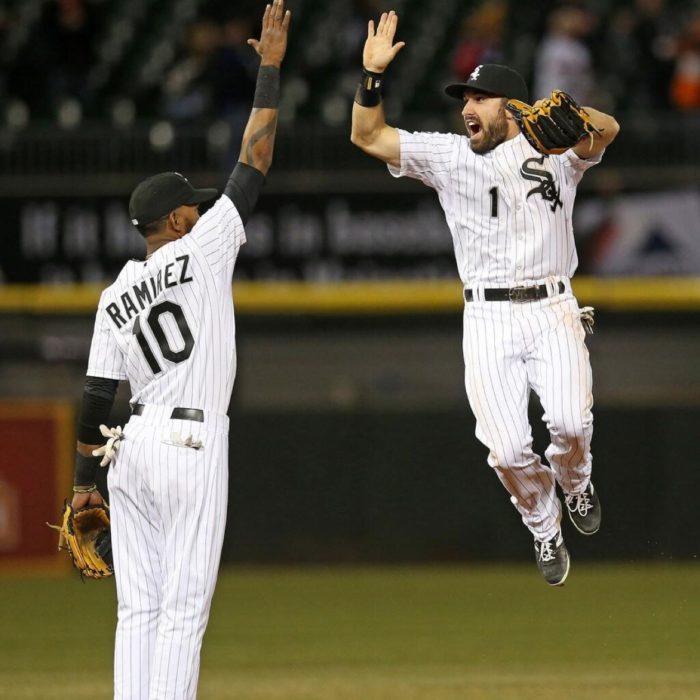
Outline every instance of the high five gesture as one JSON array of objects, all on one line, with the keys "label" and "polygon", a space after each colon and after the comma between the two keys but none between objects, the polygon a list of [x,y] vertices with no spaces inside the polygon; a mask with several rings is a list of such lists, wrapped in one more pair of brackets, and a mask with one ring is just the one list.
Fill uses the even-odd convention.
[{"label": "high five gesture", "polygon": [[398,17],[394,10],[382,14],[375,32],[374,20],[370,20],[368,24],[368,34],[363,51],[363,65],[366,70],[377,73],[382,73],[406,44],[402,41],[393,43],[397,28]]},{"label": "high five gesture", "polygon": [[252,38],[248,39],[247,43],[254,48],[262,60],[260,65],[271,65],[280,66],[285,54],[287,46],[288,29],[291,21],[291,10],[284,11],[284,0],[273,0],[272,5],[268,4],[264,12],[260,40]]},{"label": "high five gesture", "polygon": [[271,165],[278,118],[280,67],[286,52],[289,25],[291,20],[291,11],[284,9],[284,0],[274,0],[272,4],[267,5],[263,16],[260,40],[250,38],[247,43],[255,49],[261,59],[252,111],[243,136],[239,158],[240,164],[253,168],[263,175],[267,174]]},{"label": "high five gesture", "polygon": [[367,153],[388,163],[395,166],[399,164],[400,146],[398,133],[396,129],[386,124],[384,110],[382,104],[382,90],[385,70],[404,46],[404,41],[394,42],[399,18],[394,10],[382,14],[376,27],[373,19],[368,22],[368,32],[363,51],[363,72],[355,97],[353,108],[351,141]]}]

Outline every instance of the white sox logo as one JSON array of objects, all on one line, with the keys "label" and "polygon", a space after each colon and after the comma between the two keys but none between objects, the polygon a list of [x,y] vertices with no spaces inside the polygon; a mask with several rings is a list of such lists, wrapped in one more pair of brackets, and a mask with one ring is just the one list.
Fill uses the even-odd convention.
[{"label": "white sox logo", "polygon": [[548,170],[535,168],[533,164],[543,165],[545,156],[538,157],[533,157],[526,160],[522,165],[520,169],[521,174],[525,179],[539,183],[537,187],[532,188],[527,194],[527,198],[533,194],[540,194],[544,201],[552,202],[551,210],[555,211],[557,206],[564,207],[559,196],[559,191],[555,185],[553,176]]}]

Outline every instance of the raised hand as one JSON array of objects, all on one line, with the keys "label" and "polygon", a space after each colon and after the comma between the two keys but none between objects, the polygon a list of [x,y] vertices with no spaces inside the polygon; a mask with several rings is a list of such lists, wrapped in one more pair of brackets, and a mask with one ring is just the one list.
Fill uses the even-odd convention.
[{"label": "raised hand", "polygon": [[398,53],[405,45],[403,41],[393,44],[394,37],[397,29],[398,17],[394,10],[387,13],[382,13],[375,32],[374,20],[370,20],[368,24],[368,34],[363,51],[363,65],[366,70],[373,72],[382,73],[393,60]]},{"label": "raised hand", "polygon": [[246,43],[254,48],[262,60],[260,64],[280,66],[286,52],[288,32],[291,16],[291,10],[284,11],[284,0],[273,0],[273,4],[267,4],[263,16],[260,40],[249,38]]}]

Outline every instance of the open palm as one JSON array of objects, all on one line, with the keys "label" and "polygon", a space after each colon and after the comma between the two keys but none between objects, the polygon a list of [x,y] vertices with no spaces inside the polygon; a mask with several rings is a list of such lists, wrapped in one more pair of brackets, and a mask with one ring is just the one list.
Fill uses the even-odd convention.
[{"label": "open palm", "polygon": [[267,5],[263,15],[261,36],[259,41],[253,38],[248,39],[247,43],[254,48],[262,60],[262,65],[280,65],[286,52],[289,25],[291,20],[291,11],[284,9],[284,0],[273,0],[272,4]]},{"label": "open palm", "polygon": [[401,49],[405,46],[405,42],[393,43],[399,19],[394,10],[382,14],[375,32],[374,20],[370,20],[368,24],[368,34],[363,51],[363,65],[366,70],[380,73],[384,71]]}]

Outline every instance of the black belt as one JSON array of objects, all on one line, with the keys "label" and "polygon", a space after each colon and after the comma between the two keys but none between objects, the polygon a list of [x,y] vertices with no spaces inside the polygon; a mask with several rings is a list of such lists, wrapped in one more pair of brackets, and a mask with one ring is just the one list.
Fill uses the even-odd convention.
[{"label": "black belt", "polygon": [[[541,285],[527,286],[521,286],[509,288],[494,288],[484,289],[484,301],[510,301],[515,303],[533,301],[549,297],[548,287],[545,283]],[[464,288],[464,297],[467,302],[473,301],[473,293],[471,288]],[[564,293],[566,289],[565,284],[560,281],[557,284],[557,294]]]},{"label": "black belt", "polygon": [[[176,407],[172,411],[170,418],[188,420],[199,422],[204,422],[204,412],[200,409]],[[144,404],[132,404],[131,413],[138,416],[142,415],[145,407]]]}]

